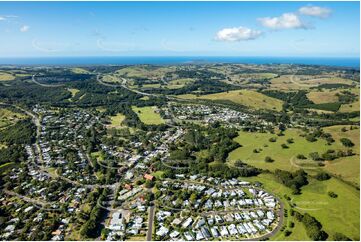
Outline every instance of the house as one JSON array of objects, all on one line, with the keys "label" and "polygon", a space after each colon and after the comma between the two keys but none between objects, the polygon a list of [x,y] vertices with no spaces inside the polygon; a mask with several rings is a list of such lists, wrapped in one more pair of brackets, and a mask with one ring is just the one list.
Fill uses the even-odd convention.
[{"label": "house", "polygon": [[211,239],[211,235],[209,230],[204,226],[202,228],[201,226],[201,231],[204,237],[204,238],[208,240],[210,237]]},{"label": "house", "polygon": [[181,224],[182,220],[178,218],[176,218],[172,221],[172,225],[179,226]]},{"label": "house", "polygon": [[185,237],[187,241],[193,241],[194,240],[193,236],[189,233],[191,232],[188,232],[188,231],[184,233],[184,237]]},{"label": "house", "polygon": [[169,230],[169,229],[163,226],[162,225],[156,233],[157,236],[162,237],[166,236],[168,234]]},{"label": "house", "polygon": [[192,222],[194,220],[190,217],[188,218],[183,222],[182,227],[185,228],[189,227],[189,226]]},{"label": "house", "polygon": [[147,181],[148,180],[152,181],[154,178],[155,177],[149,174],[145,174],[144,177]]},{"label": "house", "polygon": [[226,226],[222,226],[221,229],[220,233],[222,237],[226,237],[230,234],[229,233]]},{"label": "house", "polygon": [[175,232],[174,230],[171,234],[170,232],[170,237],[173,239],[177,238],[180,234],[179,232],[175,230]]},{"label": "house", "polygon": [[219,232],[217,227],[215,226],[211,228],[211,232],[213,237],[216,238],[220,237],[219,236]]},{"label": "house", "polygon": [[131,184],[125,184],[124,187],[125,189],[130,190],[133,188]]}]

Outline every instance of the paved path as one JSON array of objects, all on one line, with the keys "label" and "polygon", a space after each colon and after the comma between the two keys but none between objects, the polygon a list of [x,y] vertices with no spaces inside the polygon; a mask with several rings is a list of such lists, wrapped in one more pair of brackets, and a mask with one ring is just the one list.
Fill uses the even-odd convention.
[{"label": "paved path", "polygon": [[154,221],[155,211],[155,206],[153,205],[154,206],[150,206],[148,210],[149,214],[148,212],[148,228],[146,240],[148,241],[152,241],[152,234]]},{"label": "paved path", "polygon": [[61,87],[65,85],[62,84],[47,84],[39,83],[38,80],[37,82],[35,78],[36,74],[35,73],[32,77],[32,82],[43,87]]}]

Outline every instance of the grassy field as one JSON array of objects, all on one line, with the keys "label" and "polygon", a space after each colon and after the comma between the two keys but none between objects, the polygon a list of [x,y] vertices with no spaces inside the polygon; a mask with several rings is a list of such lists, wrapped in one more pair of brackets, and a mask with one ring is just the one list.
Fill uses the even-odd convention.
[{"label": "grassy field", "polygon": [[[291,199],[291,203],[296,205],[294,209],[302,213],[307,212],[321,222],[324,230],[328,233],[331,240],[335,232],[340,232],[355,240],[359,240],[359,231],[360,225],[359,214],[359,191],[337,179],[333,178],[322,182],[309,178],[309,184],[303,187],[300,195],[293,195],[290,189],[279,183],[272,174],[261,174],[257,177],[243,178],[241,180],[258,181],[262,183],[265,189],[270,191],[277,195],[284,203],[286,209],[290,209],[290,204],[285,200],[284,195],[288,195]],[[271,239],[276,240],[310,240],[307,235],[305,230],[303,224],[297,222],[293,216],[289,216],[284,219],[286,227],[291,221],[295,223],[295,227],[286,229],[293,231],[289,237],[285,237],[283,232],[278,233]],[[327,195],[330,190],[339,196],[336,198],[332,198]]]},{"label": "grassy field", "polygon": [[17,120],[22,119],[26,117],[25,115],[20,113],[14,112],[6,108],[0,108],[0,129],[12,124],[16,122]]},{"label": "grassy field", "polygon": [[360,111],[360,103],[361,102],[357,101],[349,104],[342,104],[339,110],[339,112],[349,112]]},{"label": "grassy field", "polygon": [[280,100],[273,98],[267,96],[258,92],[249,90],[236,90],[234,91],[224,92],[220,93],[212,94],[197,96],[192,94],[180,95],[177,97],[187,99],[198,99],[221,100],[228,100],[238,104],[244,105],[250,107],[257,109],[265,109],[281,111],[283,102]]},{"label": "grassy field", "polygon": [[[354,183],[359,184],[360,176],[360,134],[360,130],[356,129],[350,130],[349,126],[338,125],[336,126],[332,126],[324,128],[325,131],[331,133],[334,139],[339,143],[340,138],[349,138],[355,145],[353,150],[356,154],[355,156],[339,158],[339,159],[332,161],[326,163],[325,169],[330,172],[337,175],[341,176],[344,180],[353,182]],[[341,129],[344,127],[348,128],[346,132],[342,132]]]},{"label": "grassy field", "polygon": [[177,68],[175,67],[151,67],[144,65],[146,66],[135,66],[127,67],[120,69],[115,72],[116,75],[133,78],[133,77],[137,77],[153,79],[159,79],[163,77],[167,72],[173,71]]},{"label": "grassy field", "polygon": [[337,77],[323,76],[317,76],[319,77],[304,75],[294,75],[292,79],[292,75],[282,75],[282,76],[275,78],[271,79],[271,89],[283,90],[308,89],[312,87],[316,87],[321,84],[346,84],[350,85],[353,84],[352,80]]},{"label": "grassy field", "polygon": [[[301,131],[297,129],[289,129],[285,131],[285,135],[279,137],[276,135],[268,133],[253,133],[241,131],[239,135],[235,140],[243,146],[231,152],[228,158],[231,164],[238,159],[246,162],[249,164],[262,169],[268,169],[272,171],[278,169],[293,171],[302,168],[312,171],[316,171],[320,169],[324,169],[336,175],[340,175],[344,180],[359,184],[359,148],[354,149],[357,155],[350,157],[340,158],[330,162],[326,162],[324,167],[320,167],[314,162],[308,159],[304,161],[298,160],[294,157],[301,153],[307,157],[311,152],[325,153],[329,149],[345,149],[339,141],[340,137],[348,137],[355,143],[355,147],[359,147],[358,129],[348,131],[344,133],[340,131],[343,126],[333,126],[325,129],[326,132],[330,132],[336,142],[329,146],[325,140],[319,139],[315,142],[309,142],[304,137],[300,137]],[[265,162],[265,156],[269,156],[275,161],[270,163]],[[294,144],[287,144],[288,138],[293,138]],[[268,140],[273,137],[277,137],[277,142],[271,142]],[[285,149],[280,146],[285,143],[289,148]],[[254,149],[262,150],[254,154]]]},{"label": "grassy field", "polygon": [[194,82],[194,80],[190,78],[185,78],[181,79],[176,79],[169,82],[168,83],[167,88],[172,89],[176,89],[181,88],[193,82]]},{"label": "grassy field", "polygon": [[69,88],[68,91],[71,92],[73,98],[80,90],[79,89],[71,88]]},{"label": "grassy field", "polygon": [[303,84],[313,85],[328,84],[345,84],[352,85],[353,83],[353,81],[348,79],[337,77],[321,77],[319,78],[310,78],[307,80],[302,81]]},{"label": "grassy field", "polygon": [[80,74],[87,74],[90,72],[86,70],[85,69],[76,67],[77,68],[71,68],[71,70],[73,73]]},{"label": "grassy field", "polygon": [[140,107],[132,106],[133,111],[137,113],[141,121],[145,124],[151,125],[155,125],[164,124],[165,122],[158,113],[155,112],[156,107],[152,106],[144,107]]},{"label": "grassy field", "polygon": [[15,76],[9,73],[4,72],[0,72],[0,81],[10,81],[15,79]]},{"label": "grassy field", "polygon": [[324,103],[329,103],[338,102],[339,100],[338,96],[335,94],[339,93],[339,91],[335,91],[326,90],[322,91],[312,91],[307,94],[308,99],[309,99],[315,103],[317,104]]},{"label": "grassy field", "polygon": [[114,75],[108,74],[106,76],[105,74],[102,78],[102,79],[104,82],[115,83],[120,83],[122,80],[118,77]]},{"label": "grassy field", "polygon": [[126,117],[123,114],[119,113],[115,116],[111,116],[110,119],[111,117],[111,124],[107,126],[109,127],[112,128],[119,128],[123,127],[122,123]]}]

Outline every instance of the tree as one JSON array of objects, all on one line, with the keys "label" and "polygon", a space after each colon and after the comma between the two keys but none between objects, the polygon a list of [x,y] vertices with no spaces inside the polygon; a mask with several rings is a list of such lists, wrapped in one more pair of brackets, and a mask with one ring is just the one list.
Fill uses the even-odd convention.
[{"label": "tree", "polygon": [[271,157],[267,156],[265,158],[265,162],[272,163],[270,162],[274,162],[274,161]]},{"label": "tree", "polygon": [[351,239],[345,235],[341,233],[336,232],[333,237],[333,240],[336,241],[352,241],[352,239]]},{"label": "tree", "polygon": [[307,159],[303,154],[299,154],[295,157],[298,159]]},{"label": "tree", "polygon": [[324,172],[320,171],[322,172],[318,172],[315,177],[317,180],[322,181],[330,179],[331,177],[328,173]]},{"label": "tree", "polygon": [[329,191],[328,194],[331,198],[336,198],[339,196],[337,194],[331,191]]},{"label": "tree", "polygon": [[354,145],[354,144],[350,139],[346,138],[341,138],[340,140],[342,144],[346,147],[353,147]]}]

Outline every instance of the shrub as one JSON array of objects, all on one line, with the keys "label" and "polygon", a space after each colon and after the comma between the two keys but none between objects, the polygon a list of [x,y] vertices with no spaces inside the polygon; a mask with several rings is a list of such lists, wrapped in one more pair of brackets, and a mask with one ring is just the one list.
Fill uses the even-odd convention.
[{"label": "shrub", "polygon": [[324,172],[318,172],[315,177],[317,180],[322,181],[330,179],[331,177],[328,173]]},{"label": "shrub", "polygon": [[299,154],[295,157],[298,159],[307,159],[303,154]]},{"label": "shrub", "polygon": [[340,140],[342,144],[346,147],[353,147],[354,145],[354,144],[350,139],[346,138],[341,138]]},{"label": "shrub", "polygon": [[266,162],[270,163],[274,161],[271,157],[267,156],[265,158],[265,162]]},{"label": "shrub", "polygon": [[328,194],[331,198],[336,198],[339,196],[337,194],[331,191],[329,191]]}]

